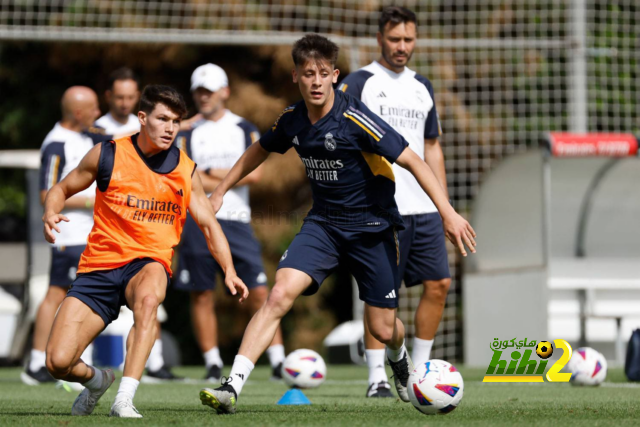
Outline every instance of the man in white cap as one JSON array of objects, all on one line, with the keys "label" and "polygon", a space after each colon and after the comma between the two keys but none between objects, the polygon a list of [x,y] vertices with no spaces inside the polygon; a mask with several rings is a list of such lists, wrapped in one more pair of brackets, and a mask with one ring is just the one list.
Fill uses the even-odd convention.
[{"label": "man in white cap", "polygon": [[[213,64],[205,64],[194,70],[191,79],[191,89],[194,101],[202,119],[193,123],[192,128],[179,134],[176,141],[198,165],[197,169],[206,192],[210,194],[248,147],[259,139],[259,132],[253,124],[226,109],[225,104],[230,94],[227,75],[221,67]],[[178,289],[191,292],[192,321],[196,338],[203,353],[207,371],[205,379],[216,382],[221,378],[223,363],[218,349],[217,324],[214,308],[214,291],[216,276],[220,269],[208,250],[204,237],[191,217],[188,217],[184,230],[180,253],[176,285]],[[262,264],[260,244],[255,237],[251,225],[251,210],[249,204],[249,184],[259,182],[262,169],[258,168],[238,183],[224,198],[223,205],[216,216],[229,242],[235,268],[240,277],[251,291],[247,303],[251,316],[263,305],[268,295],[267,278]],[[279,328],[272,343],[267,351],[273,371],[273,379],[281,379],[281,366],[285,356],[281,332]]]}]

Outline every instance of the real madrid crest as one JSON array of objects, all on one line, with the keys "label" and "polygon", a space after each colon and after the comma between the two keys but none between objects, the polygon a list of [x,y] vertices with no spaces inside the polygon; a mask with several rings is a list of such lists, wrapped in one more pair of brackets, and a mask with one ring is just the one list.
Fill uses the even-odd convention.
[{"label": "real madrid crest", "polygon": [[327,133],[325,136],[325,144],[324,142],[325,148],[329,151],[333,151],[337,148],[337,144],[331,133]]}]

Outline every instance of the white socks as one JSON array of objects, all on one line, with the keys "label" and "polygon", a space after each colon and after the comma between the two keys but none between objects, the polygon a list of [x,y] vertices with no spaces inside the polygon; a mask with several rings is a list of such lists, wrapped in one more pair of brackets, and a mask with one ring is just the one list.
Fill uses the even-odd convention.
[{"label": "white socks", "polygon": [[388,382],[387,374],[385,368],[385,349],[365,349],[366,359],[369,372],[369,384],[377,384],[382,381]]},{"label": "white socks", "polygon": [[161,369],[164,365],[164,360],[162,350],[162,342],[160,339],[156,339],[152,348],[148,359],[146,364],[146,368],[151,372],[155,372]]},{"label": "white socks", "polygon": [[94,374],[92,378],[84,383],[83,384],[88,390],[93,391],[98,391],[102,388],[103,384],[103,378],[102,371],[88,364],[86,365],[93,370]]},{"label": "white socks", "polygon": [[405,344],[403,340],[403,343],[398,350],[394,350],[387,346],[386,349],[386,353],[388,358],[393,362],[397,362],[403,358],[406,351]]},{"label": "white socks", "polygon": [[430,360],[430,354],[434,341],[435,340],[425,340],[415,337],[414,337],[413,341],[412,360],[416,366],[421,363],[424,363]]},{"label": "white socks", "polygon": [[46,365],[46,355],[45,351],[41,351],[32,349],[30,353],[29,371],[36,372]]},{"label": "white socks", "polygon": [[231,383],[238,396],[249,376],[254,368],[254,364],[246,357],[241,355],[236,355],[230,374]]},{"label": "white socks", "polygon": [[284,362],[285,357],[285,353],[284,346],[280,344],[276,345],[269,346],[266,352],[270,362],[271,367],[273,368],[277,367],[280,363]]},{"label": "white socks", "polygon": [[207,369],[214,365],[221,367],[225,366],[220,356],[219,348],[216,346],[204,353],[203,352],[203,356],[205,363]]},{"label": "white socks", "polygon": [[134,397],[138,387],[139,381],[133,378],[129,377],[122,377],[120,385],[117,394],[115,398],[114,405],[118,402],[125,400],[132,401]]}]

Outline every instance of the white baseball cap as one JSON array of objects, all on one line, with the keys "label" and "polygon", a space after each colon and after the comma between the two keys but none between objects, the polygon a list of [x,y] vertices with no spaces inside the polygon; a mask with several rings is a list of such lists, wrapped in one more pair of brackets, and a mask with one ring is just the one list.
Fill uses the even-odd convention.
[{"label": "white baseball cap", "polygon": [[212,92],[216,92],[220,89],[228,86],[228,80],[227,75],[222,68],[209,62],[208,64],[202,65],[195,69],[191,77],[191,89],[192,91],[200,87],[204,88]]}]

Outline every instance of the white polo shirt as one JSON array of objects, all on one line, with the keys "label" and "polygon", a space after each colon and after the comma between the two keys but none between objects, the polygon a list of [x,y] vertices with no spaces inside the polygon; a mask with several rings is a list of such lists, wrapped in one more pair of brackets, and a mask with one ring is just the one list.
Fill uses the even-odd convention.
[{"label": "white polo shirt", "polygon": [[115,135],[127,135],[134,134],[140,131],[140,125],[138,117],[132,114],[129,115],[127,123],[123,124],[114,119],[110,112],[96,120],[95,125],[103,129],[106,134]]}]

